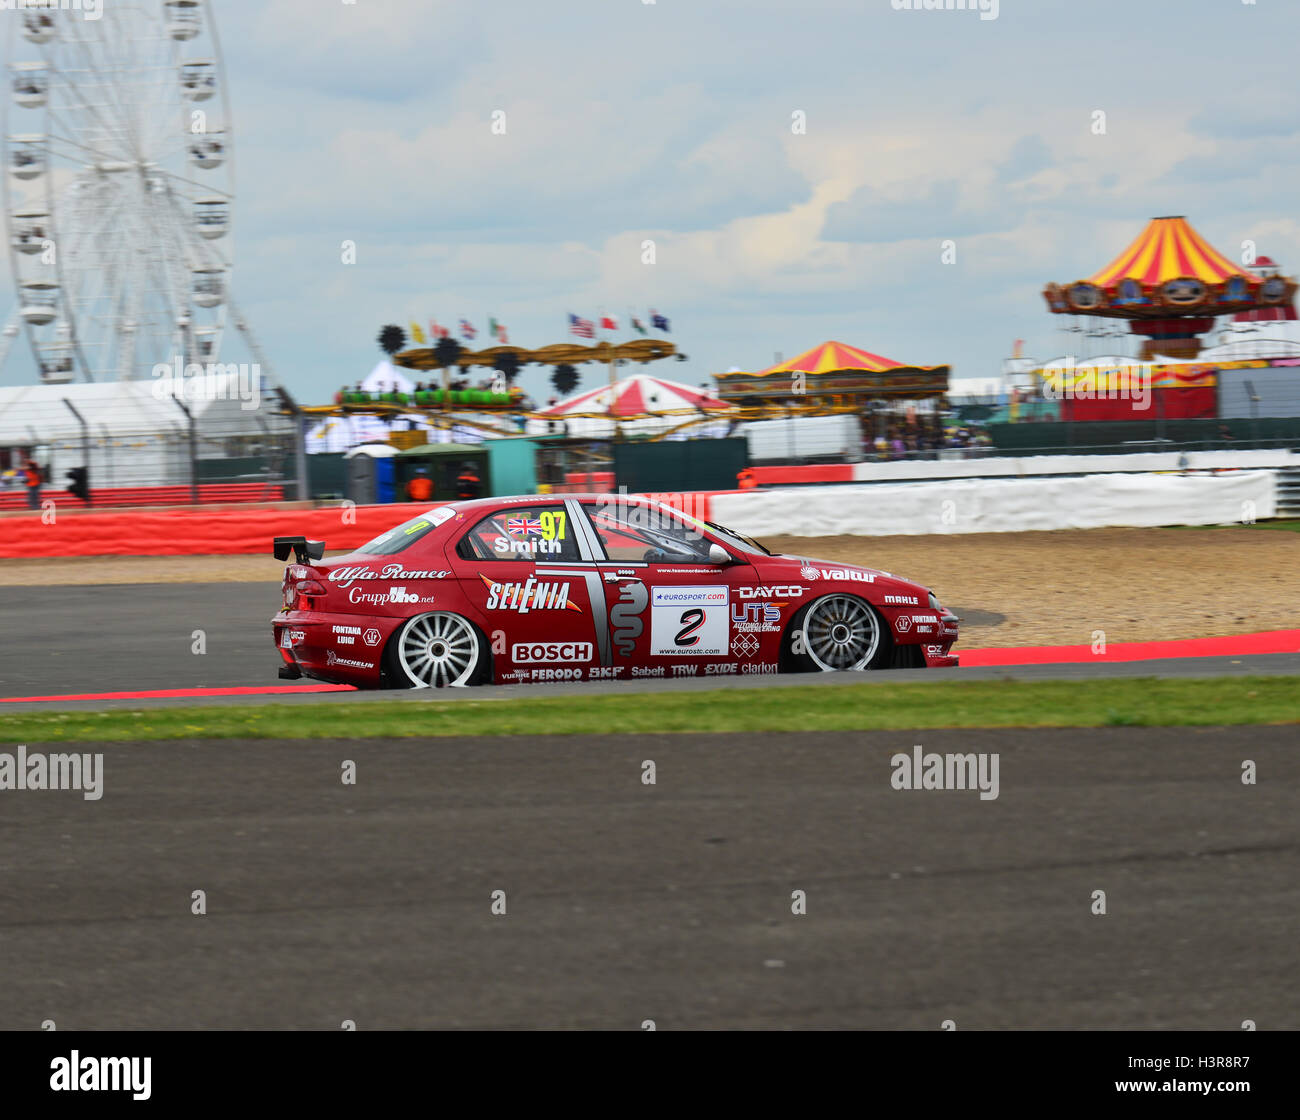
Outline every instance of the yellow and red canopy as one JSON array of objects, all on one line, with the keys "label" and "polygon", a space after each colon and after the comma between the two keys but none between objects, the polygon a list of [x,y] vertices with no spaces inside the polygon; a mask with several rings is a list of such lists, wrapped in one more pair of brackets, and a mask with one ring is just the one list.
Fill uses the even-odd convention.
[{"label": "yellow and red canopy", "polygon": [[908,368],[936,369],[942,367],[915,367],[908,363],[900,362],[836,341],[827,341],[789,360],[761,371],[757,376],[772,374],[802,372],[808,374],[825,374],[844,371],[884,372],[895,369]]},{"label": "yellow and red canopy", "polygon": [[1193,278],[1208,284],[1220,284],[1235,276],[1250,276],[1245,271],[1216,250],[1192,227],[1184,216],[1154,218],[1134,241],[1107,266],[1089,278],[1088,282],[1101,288],[1114,289],[1123,279],[1132,279],[1147,287],[1157,287],[1171,280]]},{"label": "yellow and red canopy", "polygon": [[[1085,280],[1064,285],[1048,284],[1043,293],[1050,310],[1058,314],[1080,314],[1136,319],[1180,319],[1220,315],[1267,307],[1289,307],[1297,287],[1290,278],[1256,275],[1217,251],[1181,216],[1153,218],[1139,236],[1107,266]],[[1209,329],[1209,324],[1189,327],[1190,334]]]},{"label": "yellow and red canopy", "polygon": [[[788,360],[757,372],[733,371],[713,375],[718,384],[718,395],[725,400],[739,400],[753,396],[766,398],[847,396],[922,398],[942,395],[947,390],[948,365],[918,366],[900,362],[836,341],[828,341]],[[806,377],[795,386],[796,374]]]}]

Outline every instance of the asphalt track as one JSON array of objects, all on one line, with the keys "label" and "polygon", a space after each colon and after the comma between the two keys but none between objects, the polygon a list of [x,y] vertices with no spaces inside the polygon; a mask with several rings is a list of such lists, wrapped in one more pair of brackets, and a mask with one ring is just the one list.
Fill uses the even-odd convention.
[{"label": "asphalt track", "polygon": [[[1260,727],[670,736],[531,736],[393,742],[185,742],[78,745],[104,754],[103,799],[86,802],[78,792],[6,792],[0,820],[1,1028],[225,1028],[365,1029],[463,1027],[580,1028],[797,1028],[1010,1029],[1100,1028],[1220,1030],[1299,1028],[1300,762],[1294,728]],[[982,801],[976,791],[893,790],[890,757],[920,742],[927,751],[997,752],[998,798]],[[1239,780],[1245,758],[1258,764],[1258,785]],[[357,762],[356,785],[340,783],[343,760]],[[206,891],[206,915],[191,913],[193,891]],[[793,891],[806,892],[806,915],[792,914]],[[505,915],[491,914],[493,891],[505,891]],[[655,785],[641,783],[645,759],[657,765]],[[1093,914],[1094,891],[1105,891],[1106,914]]]},{"label": "asphalt track", "polygon": [[[533,736],[425,740],[111,743],[50,748],[104,754],[104,797],[88,802],[78,792],[5,791],[0,819],[0,1029],[207,1028],[369,1029],[415,1027],[660,1028],[958,1028],[1237,1029],[1249,1018],[1262,1029],[1299,1028],[1300,817],[1295,810],[1300,771],[1295,727],[1038,729],[653,737],[614,727],[600,735],[556,736],[540,725]],[[0,588],[0,697],[78,691],[259,686],[275,679],[269,628],[275,585]],[[960,670],[960,679],[1300,672],[1300,654]],[[999,797],[983,801],[975,791],[893,790],[889,758],[920,743],[926,751],[998,754]],[[440,700],[586,692],[936,680],[936,672],[914,672],[450,690]],[[351,692],[257,697],[258,702],[330,704],[358,698]],[[66,704],[68,708],[136,707],[165,700]],[[376,693],[396,703],[423,703],[428,693]],[[1258,785],[1240,783],[1245,758],[1257,763]],[[357,762],[356,785],[339,781],[344,760]],[[806,915],[792,914],[792,891],[806,891]],[[207,914],[191,913],[193,891],[206,891]],[[492,891],[505,891],[506,914],[492,914]],[[191,653],[195,629],[205,631],[207,654]],[[1107,914],[1092,914],[1095,890],[1106,891]],[[641,783],[645,759],[656,763],[656,784]]]},{"label": "asphalt track", "polygon": [[[271,639],[270,619],[278,607],[278,582],[47,587],[0,587],[0,701],[23,697],[170,690],[282,688],[287,690],[263,696],[218,696],[66,702],[68,707],[135,707],[143,704],[324,703],[357,698],[356,692],[312,692],[313,681],[289,686],[275,676],[280,661]],[[1199,676],[1252,673],[1300,674],[1300,652],[1232,657],[1194,657],[1135,662],[1002,666],[959,669],[960,679],[1088,679],[1142,676]],[[773,676],[502,687],[464,691],[478,699],[627,691],[678,691],[819,684],[929,682],[954,676],[952,671],[911,670],[877,674]],[[1001,615],[962,610],[966,629],[1000,624]],[[385,692],[364,695],[418,703],[421,693]],[[2,711],[24,710],[28,704],[4,703]],[[204,653],[195,654],[196,632],[201,630]],[[464,694],[461,690],[445,690],[440,700]]]}]

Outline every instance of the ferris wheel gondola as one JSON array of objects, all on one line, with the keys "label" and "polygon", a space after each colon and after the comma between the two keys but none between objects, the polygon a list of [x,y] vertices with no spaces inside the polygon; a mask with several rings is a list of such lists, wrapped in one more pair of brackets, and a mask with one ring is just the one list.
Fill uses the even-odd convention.
[{"label": "ferris wheel gondola", "polygon": [[232,257],[233,149],[222,55],[209,0],[116,0],[97,21],[83,20],[76,11],[30,10],[10,26],[10,87],[4,98],[4,196],[11,267],[19,297],[19,320],[43,374],[66,375],[69,359],[85,380],[148,378],[159,363],[193,360],[200,339],[207,359],[217,361],[228,314]]}]

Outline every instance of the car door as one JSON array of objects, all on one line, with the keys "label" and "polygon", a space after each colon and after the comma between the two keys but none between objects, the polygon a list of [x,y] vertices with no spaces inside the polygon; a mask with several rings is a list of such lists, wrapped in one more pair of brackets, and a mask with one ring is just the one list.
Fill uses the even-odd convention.
[{"label": "car door", "polygon": [[610,655],[616,678],[709,676],[743,672],[743,659],[733,647],[732,613],[741,589],[753,586],[758,574],[743,553],[728,550],[729,563],[718,563],[710,558],[710,546],[716,543],[701,524],[657,503],[621,497],[582,503],[582,510],[599,551],[597,564],[605,590],[609,621]]},{"label": "car door", "polygon": [[[533,504],[507,505],[481,516],[462,536],[456,546],[463,593],[484,618],[497,681],[511,683],[585,679],[589,667],[599,661],[595,625],[604,624],[605,601],[588,554],[579,545],[586,538],[575,529],[567,503],[538,501]],[[573,567],[581,563],[589,579]]]}]

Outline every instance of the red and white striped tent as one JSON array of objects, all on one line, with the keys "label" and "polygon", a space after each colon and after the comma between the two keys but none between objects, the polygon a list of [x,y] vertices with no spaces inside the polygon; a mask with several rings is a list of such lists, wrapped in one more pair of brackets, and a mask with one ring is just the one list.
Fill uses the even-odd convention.
[{"label": "red and white striped tent", "polygon": [[540,411],[539,415],[547,418],[528,421],[529,434],[558,433],[566,429],[570,437],[601,438],[612,435],[615,420],[625,435],[659,433],[703,415],[716,415],[723,424],[706,426],[696,425],[683,434],[683,438],[712,434],[715,426],[725,430],[725,419],[735,408],[704,390],[645,374],[637,374],[617,382],[612,388],[607,384],[585,391]]}]

